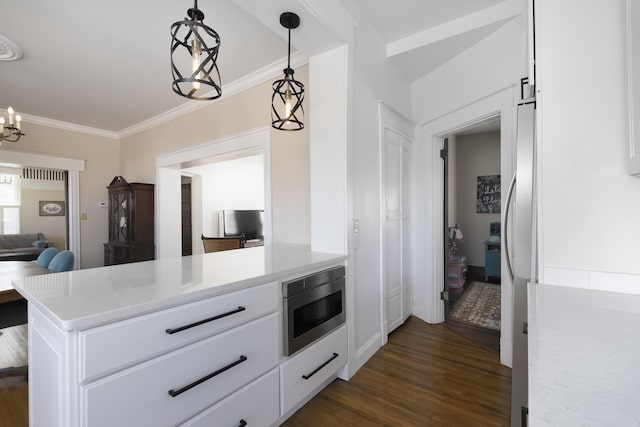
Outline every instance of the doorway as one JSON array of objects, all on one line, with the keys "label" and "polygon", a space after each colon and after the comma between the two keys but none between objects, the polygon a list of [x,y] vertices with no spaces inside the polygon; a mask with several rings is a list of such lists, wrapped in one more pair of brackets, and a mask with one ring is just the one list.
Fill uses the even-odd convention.
[{"label": "doorway", "polygon": [[445,278],[445,319],[447,325],[485,347],[498,352],[500,345],[501,292],[500,288],[501,272],[501,238],[500,234],[501,206],[500,117],[498,116],[448,135],[443,139],[447,154],[444,158],[444,218]]},{"label": "doorway", "polygon": [[[162,155],[156,158],[156,210],[157,214],[156,233],[156,259],[182,256],[182,227],[174,227],[181,219],[181,204],[174,202],[181,199],[183,169],[193,168],[209,164],[216,159],[240,157],[262,154],[264,181],[264,223],[265,245],[271,245],[271,177],[269,150],[270,146],[270,131],[268,127],[263,127],[209,142],[202,145],[179,151]],[[202,205],[203,197],[192,198],[192,235],[199,239],[204,230],[197,225],[203,221],[197,221],[195,217],[201,210],[197,208],[198,204]],[[192,179],[192,196],[196,194],[202,194],[202,179]],[[215,227],[215,223],[211,222],[211,227]],[[191,243],[196,242],[195,237]],[[193,248],[202,246],[194,245]]]},{"label": "doorway", "polygon": [[[430,323],[444,323],[444,305],[441,299],[444,283],[445,252],[443,242],[445,237],[443,211],[443,166],[439,154],[446,136],[493,118],[500,117],[500,162],[501,188],[507,188],[514,169],[513,149],[515,129],[515,107],[519,94],[518,88],[513,86],[482,99],[470,103],[448,114],[420,125],[416,134],[421,138],[414,146],[415,163],[422,166],[413,168],[413,180],[415,184],[413,217],[414,237],[414,258],[424,260],[413,264],[414,296],[414,315]],[[506,263],[502,251],[502,283],[500,288],[501,306],[500,357],[501,363],[507,366],[512,365],[512,282],[506,278]],[[500,203],[504,204],[504,193]]]}]

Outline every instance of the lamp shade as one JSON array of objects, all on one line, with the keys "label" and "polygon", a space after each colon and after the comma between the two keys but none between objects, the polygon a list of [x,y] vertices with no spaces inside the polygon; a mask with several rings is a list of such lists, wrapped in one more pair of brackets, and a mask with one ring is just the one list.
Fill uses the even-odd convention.
[{"label": "lamp shade", "polygon": [[197,7],[197,0],[187,12],[189,17],[175,23],[171,27],[171,67],[173,78],[172,88],[174,92],[189,99],[202,100],[211,100],[219,98],[222,94],[221,89],[220,76],[217,64],[217,60],[220,43],[220,38],[217,32],[203,23],[204,15]]}]

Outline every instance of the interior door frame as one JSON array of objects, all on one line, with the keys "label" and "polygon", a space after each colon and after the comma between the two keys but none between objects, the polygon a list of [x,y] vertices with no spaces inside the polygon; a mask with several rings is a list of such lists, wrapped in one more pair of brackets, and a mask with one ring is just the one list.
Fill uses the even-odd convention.
[{"label": "interior door frame", "polygon": [[[500,117],[500,129],[501,187],[507,188],[515,167],[515,130],[516,104],[519,97],[519,86],[513,85],[485,98],[470,103],[465,106],[433,120],[419,124],[414,151],[414,162],[422,166],[414,169],[414,246],[413,250],[414,258],[422,261],[414,263],[413,277],[414,281],[414,315],[429,323],[440,323],[444,321],[444,303],[439,297],[444,285],[444,249],[442,244],[444,237],[443,198],[443,188],[444,172],[439,153],[445,136],[495,117]],[[507,366],[512,366],[512,321],[513,317],[512,284],[507,278],[504,247],[502,253],[501,318],[500,355],[501,363]],[[506,192],[501,194],[503,207],[505,202]],[[504,223],[504,208],[501,219]]]},{"label": "interior door frame", "polygon": [[10,166],[23,167],[31,167],[62,170],[68,172],[68,178],[65,189],[68,195],[67,205],[68,237],[67,245],[69,250],[73,251],[74,255],[74,270],[81,268],[81,246],[80,223],[80,177],[79,173],[85,171],[85,160],[67,158],[8,150],[2,151],[2,163]]}]

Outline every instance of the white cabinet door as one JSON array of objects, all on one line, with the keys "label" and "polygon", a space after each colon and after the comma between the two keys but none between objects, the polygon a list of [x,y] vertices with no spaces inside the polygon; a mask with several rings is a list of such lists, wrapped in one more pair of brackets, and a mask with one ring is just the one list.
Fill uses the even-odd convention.
[{"label": "white cabinet door", "polygon": [[100,374],[104,374],[186,345],[257,318],[277,310],[280,296],[280,292],[277,283],[271,283],[191,303],[80,332],[80,382],[86,382]]},{"label": "white cabinet door", "polygon": [[317,391],[319,387],[330,379],[337,377],[337,371],[347,362],[347,329],[345,324],[319,341],[303,350],[281,364],[281,416],[290,415],[289,412],[302,402],[310,398],[312,392]]},{"label": "white cabinet door", "polygon": [[209,427],[213,426],[228,427],[237,427],[243,425],[250,427],[267,427],[273,425],[279,418],[279,368],[274,368],[273,370],[238,391],[195,417],[180,425],[180,427]]},{"label": "white cabinet door", "polygon": [[135,366],[81,387],[81,424],[93,427],[134,426],[172,426],[186,420],[276,366],[279,358],[279,334],[281,327],[276,313],[265,317]]}]

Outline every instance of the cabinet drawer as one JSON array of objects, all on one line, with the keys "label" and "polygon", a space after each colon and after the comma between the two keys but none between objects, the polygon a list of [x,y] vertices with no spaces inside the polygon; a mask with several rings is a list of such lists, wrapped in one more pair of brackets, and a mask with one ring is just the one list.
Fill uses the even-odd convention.
[{"label": "cabinet drawer", "polygon": [[336,374],[339,368],[347,362],[347,330],[345,324],[326,337],[281,364],[281,415],[285,414],[317,388],[324,382]]},{"label": "cabinet drawer", "polygon": [[256,380],[202,413],[184,423],[179,427],[209,427],[213,426],[226,427],[237,427],[241,425],[243,420],[248,427],[259,427],[270,426],[279,419],[279,371],[277,367],[270,372]]},{"label": "cabinet drawer", "polygon": [[279,325],[277,312],[265,317],[201,341],[81,387],[81,424],[93,427],[132,426],[172,426],[193,416],[276,366],[279,358]]},{"label": "cabinet drawer", "polygon": [[[98,375],[139,362],[220,332],[277,310],[278,306],[278,288],[276,282],[219,296],[92,329],[79,333],[80,353],[79,378],[81,383]],[[167,333],[167,329],[175,329],[192,324],[197,325],[174,333]],[[217,316],[223,316],[201,324],[197,323]]]}]

